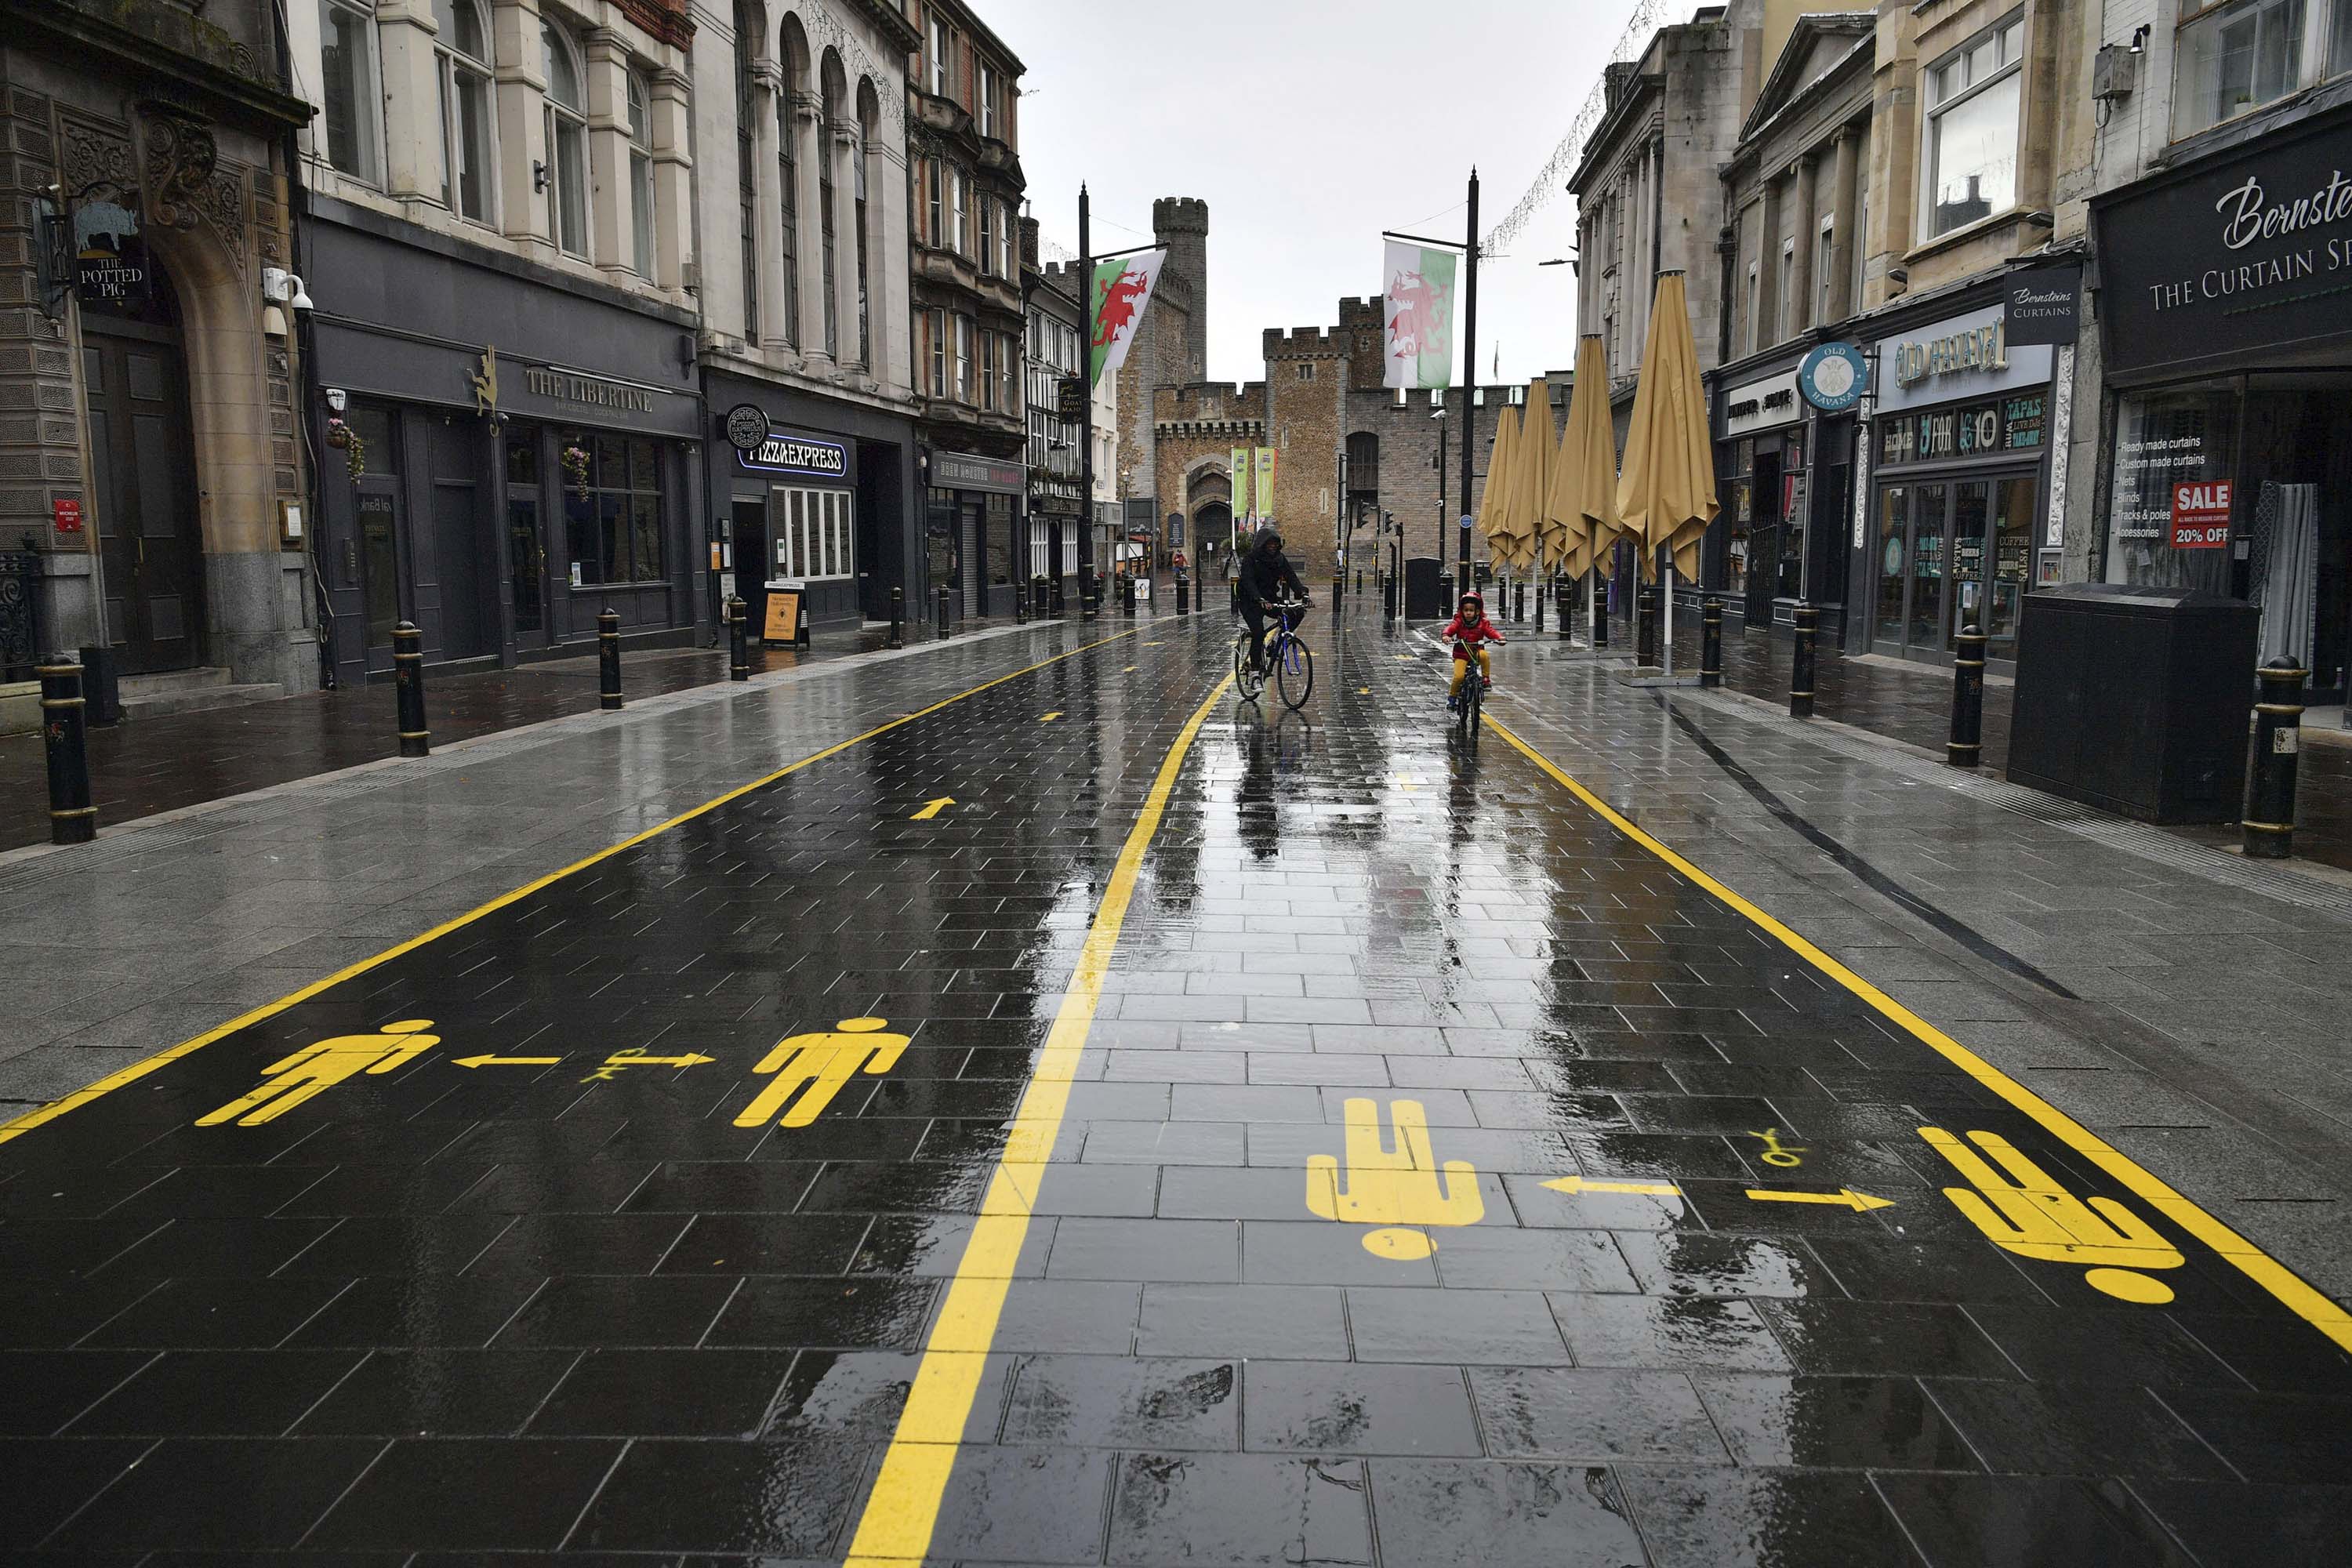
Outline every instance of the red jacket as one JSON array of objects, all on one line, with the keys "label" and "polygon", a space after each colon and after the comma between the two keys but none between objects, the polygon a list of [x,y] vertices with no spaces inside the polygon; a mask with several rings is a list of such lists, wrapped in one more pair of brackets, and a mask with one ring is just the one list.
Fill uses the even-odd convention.
[{"label": "red jacket", "polygon": [[1452,643],[1456,658],[1468,658],[1477,643],[1488,641],[1500,645],[1507,641],[1489,618],[1482,617],[1475,627],[1466,626],[1458,613],[1443,630],[1440,636]]}]

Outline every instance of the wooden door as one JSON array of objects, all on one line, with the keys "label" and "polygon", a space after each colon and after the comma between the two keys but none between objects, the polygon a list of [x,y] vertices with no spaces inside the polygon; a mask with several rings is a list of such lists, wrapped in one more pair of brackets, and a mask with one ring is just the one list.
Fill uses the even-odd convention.
[{"label": "wooden door", "polygon": [[84,318],[85,361],[98,533],[106,598],[107,633],[124,675],[193,668],[202,659],[204,607],[203,555],[189,426],[187,384],[176,331],[168,327],[89,312]]}]

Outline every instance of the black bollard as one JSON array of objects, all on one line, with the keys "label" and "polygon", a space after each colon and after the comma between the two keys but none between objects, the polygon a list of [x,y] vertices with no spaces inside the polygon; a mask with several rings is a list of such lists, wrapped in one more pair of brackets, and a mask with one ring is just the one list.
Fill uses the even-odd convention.
[{"label": "black bollard", "polygon": [[1643,667],[1659,666],[1658,645],[1658,590],[1654,586],[1644,585],[1638,588],[1636,594],[1636,647],[1637,665]]},{"label": "black bollard", "polygon": [[1719,598],[1710,595],[1704,602],[1702,609],[1702,646],[1698,677],[1701,688],[1719,688],[1722,683],[1722,645],[1723,606]]},{"label": "black bollard", "polygon": [[1515,584],[1515,612],[1513,619],[1517,622],[1523,623],[1528,619],[1527,584],[1523,580]]},{"label": "black bollard", "polygon": [[616,611],[606,607],[597,616],[599,653],[600,708],[604,710],[619,710],[624,705],[621,687],[620,618]]},{"label": "black bollard", "polygon": [[1015,625],[1026,625],[1029,619],[1028,604],[1028,596],[1016,586],[1013,593],[1015,613]]},{"label": "black bollard", "polygon": [[1987,636],[1978,625],[1969,623],[1956,634],[1955,677],[1947,760],[1948,766],[1973,770],[1979,765]]},{"label": "black bollard", "polygon": [[1609,646],[1610,605],[1610,584],[1598,584],[1592,599],[1591,637],[1593,649],[1604,649]]},{"label": "black bollard", "polygon": [[725,614],[730,637],[730,679],[736,682],[749,681],[750,663],[747,606],[741,596],[730,595],[726,604]]},{"label": "black bollard", "polygon": [[1123,613],[1131,616],[1137,612],[1138,604],[1135,574],[1123,574],[1118,580],[1119,584],[1120,609]]},{"label": "black bollard", "polygon": [[890,626],[887,646],[889,649],[900,649],[905,646],[903,631],[904,611],[903,588],[893,585],[890,596]]},{"label": "black bollard", "polygon": [[1066,580],[1058,574],[1051,580],[1051,613],[1056,618],[1066,618]]},{"label": "black bollard", "polygon": [[1181,570],[1175,573],[1173,588],[1175,611],[1180,616],[1190,615],[1190,579],[1186,573]]},{"label": "black bollard", "polygon": [[1049,601],[1047,579],[1044,574],[1033,575],[1031,588],[1033,618],[1045,619],[1049,615]]},{"label": "black bollard", "polygon": [[950,635],[951,616],[951,601],[949,588],[943,584],[936,588],[935,602],[935,637],[943,640]]},{"label": "black bollard", "polygon": [[2262,698],[2256,706],[2245,806],[2242,816],[2243,853],[2249,858],[2285,858],[2291,857],[2294,826],[2303,689],[2308,671],[2282,656],[2269,661],[2258,672]]},{"label": "black bollard", "polygon": [[96,837],[97,815],[92,800],[86,746],[86,707],[82,690],[83,668],[73,652],[52,654],[51,661],[36,667],[40,685],[52,844],[69,845],[89,842]]},{"label": "black bollard", "polygon": [[404,620],[394,626],[393,634],[399,748],[402,756],[422,757],[430,753],[429,733],[425,719],[421,629]]},{"label": "black bollard", "polygon": [[1794,638],[1790,707],[1790,717],[1806,718],[1813,716],[1819,611],[1807,604],[1800,603],[1793,611]]},{"label": "black bollard", "polygon": [[1557,640],[1564,645],[1572,640],[1572,616],[1575,596],[1571,580],[1563,576],[1556,580],[1556,602]]}]

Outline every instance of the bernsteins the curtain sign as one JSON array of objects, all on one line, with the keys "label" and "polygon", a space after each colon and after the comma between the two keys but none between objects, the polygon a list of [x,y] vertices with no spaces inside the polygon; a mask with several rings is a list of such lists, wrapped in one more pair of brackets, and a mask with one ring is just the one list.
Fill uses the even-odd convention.
[{"label": "bernsteins the curtain sign", "polygon": [[2339,110],[2302,122],[2287,133],[2241,145],[2094,201],[2108,372],[2188,368],[2225,356],[2288,344],[2317,351],[2329,337],[2352,337],[2352,112]]}]

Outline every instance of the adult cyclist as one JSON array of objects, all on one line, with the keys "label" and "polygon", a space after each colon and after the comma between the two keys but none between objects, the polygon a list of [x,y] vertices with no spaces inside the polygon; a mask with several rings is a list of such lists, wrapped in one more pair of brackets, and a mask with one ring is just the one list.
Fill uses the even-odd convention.
[{"label": "adult cyclist", "polygon": [[1305,618],[1307,606],[1307,590],[1283,551],[1283,542],[1277,531],[1269,526],[1257,532],[1252,548],[1241,562],[1237,577],[1241,612],[1251,632],[1252,668],[1264,670],[1264,643],[1268,617],[1276,605],[1291,600],[1290,623],[1294,630]]}]

